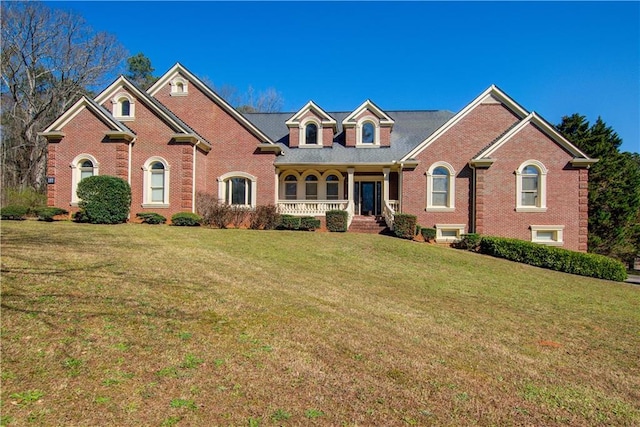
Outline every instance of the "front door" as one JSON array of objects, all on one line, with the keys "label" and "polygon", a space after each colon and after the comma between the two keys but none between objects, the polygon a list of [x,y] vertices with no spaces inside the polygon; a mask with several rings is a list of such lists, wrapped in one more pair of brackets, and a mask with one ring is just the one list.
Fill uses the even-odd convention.
[{"label": "front door", "polygon": [[355,187],[356,195],[355,200],[359,202],[359,215],[381,215],[381,181],[363,181],[357,183]]}]

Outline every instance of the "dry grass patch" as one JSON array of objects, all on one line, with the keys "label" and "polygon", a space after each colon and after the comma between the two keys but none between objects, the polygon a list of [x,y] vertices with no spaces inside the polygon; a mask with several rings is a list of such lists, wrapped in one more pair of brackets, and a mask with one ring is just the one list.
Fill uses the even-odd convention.
[{"label": "dry grass patch", "polygon": [[136,225],[102,226],[28,221],[2,224],[2,424],[13,425],[255,425],[628,425],[640,424],[640,287],[562,274],[459,251],[379,236],[345,234],[225,230]]}]

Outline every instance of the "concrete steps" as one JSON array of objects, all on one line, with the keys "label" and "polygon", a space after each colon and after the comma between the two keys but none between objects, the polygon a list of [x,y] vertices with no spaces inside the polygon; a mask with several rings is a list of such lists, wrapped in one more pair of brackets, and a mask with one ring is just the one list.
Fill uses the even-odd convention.
[{"label": "concrete steps", "polygon": [[372,216],[355,216],[353,219],[348,231],[356,233],[381,234],[388,230],[384,218],[380,217]]}]

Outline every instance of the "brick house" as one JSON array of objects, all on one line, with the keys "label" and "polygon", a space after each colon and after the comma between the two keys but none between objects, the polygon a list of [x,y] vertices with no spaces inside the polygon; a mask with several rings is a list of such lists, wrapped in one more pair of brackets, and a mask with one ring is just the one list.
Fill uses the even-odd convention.
[{"label": "brick house", "polygon": [[130,182],[132,190],[131,217],[140,212],[157,212],[169,217],[176,212],[195,211],[196,193],[208,193],[229,204],[249,206],[276,204],[281,213],[321,217],[330,209],[347,210],[351,225],[366,218],[383,220],[391,227],[397,211],[417,215],[420,226],[437,228],[437,241],[452,241],[464,233],[473,232],[529,240],[582,251],[587,250],[587,195],[588,167],[597,160],[588,158],[536,113],[527,111],[494,85],[488,88],[458,113],[446,111],[384,111],[369,99],[350,112],[326,112],[311,100],[295,113],[240,113],[183,66],[177,63],[145,92],[121,76],[93,99],[83,97],[41,133],[49,141],[48,174],[48,204],[77,210],[76,185],[85,176],[101,174],[117,176]]}]

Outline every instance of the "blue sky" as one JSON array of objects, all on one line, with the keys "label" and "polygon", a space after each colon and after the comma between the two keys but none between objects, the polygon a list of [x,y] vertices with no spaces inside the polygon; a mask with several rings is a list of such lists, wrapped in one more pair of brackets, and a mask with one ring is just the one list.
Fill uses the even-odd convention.
[{"label": "blue sky", "polygon": [[580,112],[592,122],[599,116],[623,138],[622,150],[640,152],[640,2],[225,2],[47,2],[51,7],[73,10],[82,15],[94,29],[113,33],[131,54],[142,52],[150,58],[158,76],[177,62],[217,85],[232,85],[242,91],[251,86],[258,91],[273,87],[283,95],[285,111],[295,111],[311,99],[327,111],[351,111],[369,98],[384,110],[445,109],[457,112],[491,84],[495,84],[528,110],[537,112],[553,124],[559,124],[562,116]]}]

